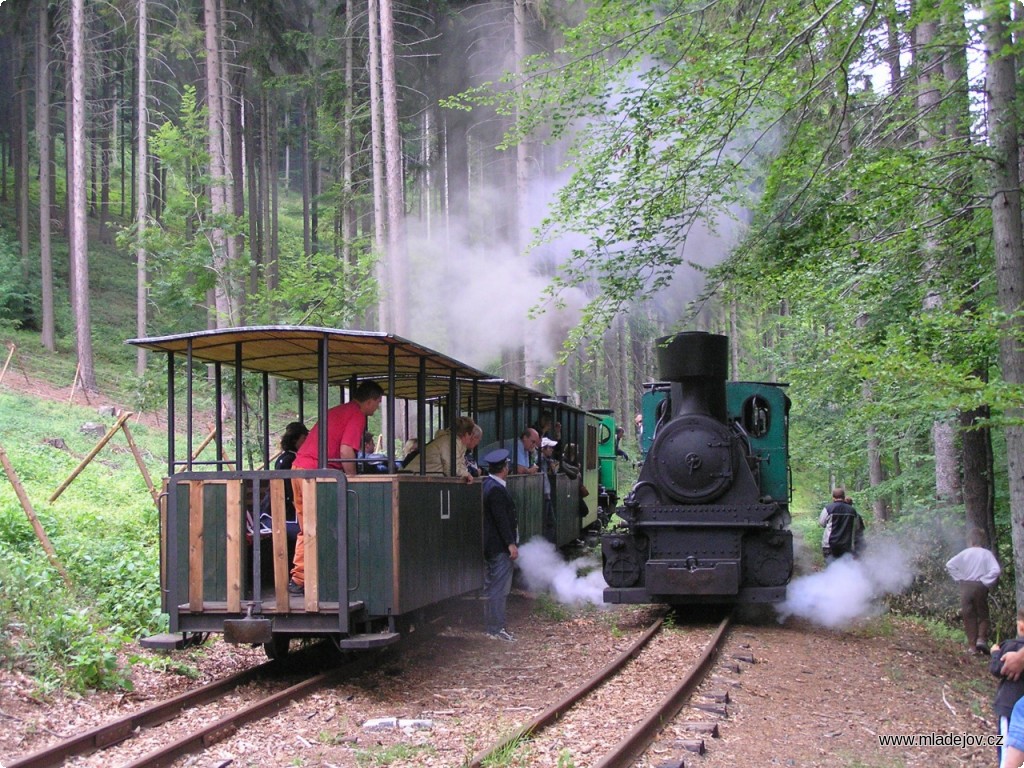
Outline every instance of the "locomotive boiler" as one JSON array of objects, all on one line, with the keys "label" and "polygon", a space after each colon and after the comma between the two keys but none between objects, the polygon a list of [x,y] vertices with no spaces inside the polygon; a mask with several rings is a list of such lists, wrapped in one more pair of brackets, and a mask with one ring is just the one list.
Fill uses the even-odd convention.
[{"label": "locomotive boiler", "polygon": [[654,433],[637,481],[617,511],[619,525],[602,537],[603,574],[608,585],[603,597],[607,603],[769,603],[783,600],[793,567],[793,550],[789,522],[788,420],[789,400],[780,384],[757,382],[728,382],[728,338],[699,331],[658,339],[656,349],[662,381],[647,388],[644,412],[657,414],[653,430],[645,417],[644,436]]}]

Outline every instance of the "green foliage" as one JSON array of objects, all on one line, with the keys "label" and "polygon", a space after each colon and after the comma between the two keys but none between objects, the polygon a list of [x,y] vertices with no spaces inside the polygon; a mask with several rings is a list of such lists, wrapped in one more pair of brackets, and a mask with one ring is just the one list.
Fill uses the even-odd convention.
[{"label": "green foliage", "polygon": [[[124,643],[166,628],[166,619],[159,610],[157,538],[158,527],[155,507],[123,438],[116,435],[53,505],[42,503],[95,443],[96,438],[79,433],[76,425],[97,419],[94,410],[0,393],[0,410],[6,415],[0,427],[0,439],[39,520],[75,587],[70,595],[54,568],[50,565],[9,482],[0,483],[0,662],[33,675],[44,691],[59,687],[80,691],[95,688],[127,687],[131,681],[118,664],[117,653]],[[139,425],[132,432],[142,451],[146,451],[153,437]],[[60,436],[74,454],[44,444],[42,439]]]},{"label": "green foliage", "polygon": [[428,745],[395,744],[388,746],[383,746],[371,749],[358,749],[354,750],[357,766],[386,766],[400,760],[412,759],[421,754],[430,754],[434,753],[434,748]]},{"label": "green foliage", "polygon": [[141,664],[159,672],[169,672],[194,681],[200,679],[202,675],[198,668],[180,656],[166,654],[157,656],[145,656],[131,655],[126,662],[131,665]]},{"label": "green foliage", "polygon": [[531,743],[529,739],[520,737],[505,743],[503,747],[495,751],[486,759],[482,763],[483,768],[501,768],[510,766],[517,768],[531,765]]},{"label": "green foliage", "polygon": [[559,622],[567,621],[572,617],[573,613],[571,608],[557,601],[549,593],[546,592],[538,594],[533,606],[533,612],[540,616],[552,621]]},{"label": "green foliage", "polygon": [[37,260],[33,260],[27,264],[23,263],[17,241],[12,230],[0,227],[0,330],[38,327],[39,318],[40,289]]},{"label": "green foliage", "polygon": [[41,556],[24,556],[4,544],[0,550],[0,658],[7,664],[21,667],[35,678],[44,692],[62,687],[81,692],[93,688],[130,688],[130,679],[119,667],[116,653],[125,638],[116,629],[98,626],[88,607],[84,607],[76,597],[66,593],[58,576]]}]

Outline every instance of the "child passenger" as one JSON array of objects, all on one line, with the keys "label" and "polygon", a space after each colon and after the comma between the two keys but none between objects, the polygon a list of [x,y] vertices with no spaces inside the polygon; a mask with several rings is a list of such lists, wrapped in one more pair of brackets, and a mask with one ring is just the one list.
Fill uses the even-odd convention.
[{"label": "child passenger", "polygon": [[1011,716],[1015,703],[1024,696],[1024,679],[1013,680],[1001,674],[1001,658],[1004,653],[1021,650],[1024,646],[1024,609],[1020,609],[1017,614],[1016,624],[1017,634],[1016,638],[1006,640],[1001,644],[994,644],[991,648],[991,659],[989,665],[990,672],[1000,678],[993,704],[994,711],[999,720],[999,730],[1005,741]]}]

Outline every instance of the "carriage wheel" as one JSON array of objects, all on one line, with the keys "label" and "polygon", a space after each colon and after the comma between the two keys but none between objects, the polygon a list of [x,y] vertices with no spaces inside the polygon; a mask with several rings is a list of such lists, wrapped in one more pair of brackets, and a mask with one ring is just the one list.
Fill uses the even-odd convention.
[{"label": "carriage wheel", "polygon": [[271,641],[263,645],[266,655],[272,660],[279,661],[285,659],[288,655],[291,637],[287,635],[281,634],[274,634]]}]

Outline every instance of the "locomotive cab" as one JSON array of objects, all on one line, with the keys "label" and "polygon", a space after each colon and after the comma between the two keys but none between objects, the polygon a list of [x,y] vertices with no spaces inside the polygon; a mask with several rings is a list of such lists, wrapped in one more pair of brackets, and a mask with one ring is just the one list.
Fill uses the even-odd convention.
[{"label": "locomotive cab", "polygon": [[[656,391],[664,397],[658,426],[637,482],[618,511],[622,524],[602,540],[606,603],[665,602],[671,603],[772,602],[783,600],[792,569],[792,538],[788,529],[788,474],[785,469],[788,401],[777,384],[757,384],[734,391],[727,386],[728,338],[706,333],[683,333],[657,341],[661,376],[667,384]],[[783,486],[778,486],[777,469],[783,469]]]}]

